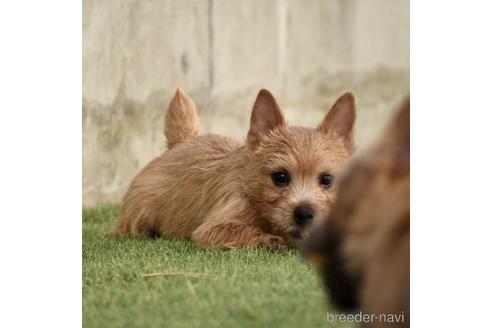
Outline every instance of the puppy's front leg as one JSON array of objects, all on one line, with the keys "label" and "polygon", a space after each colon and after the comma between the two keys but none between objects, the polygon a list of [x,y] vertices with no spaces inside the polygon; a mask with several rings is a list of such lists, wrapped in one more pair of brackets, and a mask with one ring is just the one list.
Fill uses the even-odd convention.
[{"label": "puppy's front leg", "polygon": [[264,246],[271,249],[278,250],[284,249],[287,247],[287,243],[283,238],[266,233],[253,225],[237,221],[227,220],[221,220],[211,219],[213,220],[208,220],[198,227],[192,234],[192,239],[203,246],[218,246],[228,248],[239,248],[247,246]]},{"label": "puppy's front leg", "polygon": [[263,231],[258,227],[254,225],[254,218],[251,210],[241,196],[236,197],[230,197],[226,201],[219,204],[212,210],[192,234],[192,239],[203,246],[219,246],[229,248],[237,248],[258,245],[265,246],[271,249],[283,249],[287,247],[287,243],[283,238],[269,234]]}]

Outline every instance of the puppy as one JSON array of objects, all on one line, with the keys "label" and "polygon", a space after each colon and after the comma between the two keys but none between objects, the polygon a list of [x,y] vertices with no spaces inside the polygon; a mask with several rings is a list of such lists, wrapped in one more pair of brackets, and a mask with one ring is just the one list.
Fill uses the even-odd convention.
[{"label": "puppy", "polygon": [[[407,100],[394,119],[382,141],[367,155],[354,161],[340,183],[338,197],[328,218],[310,238],[305,245],[307,256],[319,266],[325,284],[330,292],[332,301],[341,308],[347,310],[361,309],[364,313],[379,315],[371,320],[373,326],[409,326],[409,292],[410,208],[409,199],[410,177],[410,102]],[[381,314],[396,314],[392,321],[382,320]]]},{"label": "puppy", "polygon": [[354,99],[350,92],[341,96],[317,128],[289,127],[274,97],[266,90],[260,91],[254,104],[246,144],[227,137],[211,134],[200,135],[198,128],[198,117],[193,100],[178,89],[167,110],[165,128],[168,150],[148,164],[133,180],[123,200],[123,210],[115,230],[119,235],[154,235],[164,237],[190,237],[200,245],[236,248],[253,245],[260,245],[275,249],[281,249],[294,244],[308,234],[308,227],[315,225],[320,219],[328,214],[336,193],[336,173],[353,151],[353,128],[356,114]]}]

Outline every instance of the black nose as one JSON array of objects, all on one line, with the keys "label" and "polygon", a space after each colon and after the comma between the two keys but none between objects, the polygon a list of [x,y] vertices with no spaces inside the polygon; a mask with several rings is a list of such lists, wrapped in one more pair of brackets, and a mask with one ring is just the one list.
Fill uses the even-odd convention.
[{"label": "black nose", "polygon": [[311,207],[296,207],[294,211],[294,220],[298,225],[302,225],[308,223],[309,223],[313,220],[314,212]]}]

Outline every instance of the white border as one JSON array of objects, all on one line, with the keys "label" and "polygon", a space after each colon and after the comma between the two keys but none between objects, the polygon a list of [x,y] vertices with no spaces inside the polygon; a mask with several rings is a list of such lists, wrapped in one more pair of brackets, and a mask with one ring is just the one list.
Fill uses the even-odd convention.
[{"label": "white border", "polygon": [[0,3],[0,148],[1,153],[0,168],[0,250],[1,254],[0,285],[1,308],[0,313],[0,327],[76,327],[82,325],[81,285],[81,177],[82,171],[81,150],[81,89],[82,40],[81,1],[5,1]]},{"label": "white border", "polygon": [[414,327],[473,327],[489,321],[492,273],[490,265],[491,261],[492,219],[491,213],[492,131],[491,81],[492,71],[492,12],[491,3],[486,1],[411,1],[411,122],[412,126],[411,153],[411,226],[411,320]]}]

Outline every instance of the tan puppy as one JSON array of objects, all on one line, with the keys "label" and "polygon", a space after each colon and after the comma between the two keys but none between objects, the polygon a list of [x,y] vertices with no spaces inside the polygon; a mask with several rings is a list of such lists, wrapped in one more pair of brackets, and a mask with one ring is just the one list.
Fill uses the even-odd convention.
[{"label": "tan puppy", "polygon": [[168,108],[165,125],[168,150],[149,164],[136,176],[123,200],[123,210],[115,231],[122,235],[140,235],[151,234],[164,237],[190,237],[203,246],[241,247],[249,245],[261,245],[276,249],[283,248],[307,235],[308,226],[312,225],[328,214],[335,197],[335,175],[339,168],[353,151],[353,127],[356,113],[353,96],[347,92],[335,104],[318,128],[288,127],[274,97],[266,90],[260,91],[254,105],[246,145],[227,137],[211,134],[199,135],[197,114],[193,101],[178,89]]},{"label": "tan puppy", "polygon": [[[367,155],[354,161],[347,173],[340,183],[338,198],[326,222],[316,231],[306,243],[306,253],[321,269],[324,281],[330,292],[333,301],[341,308],[350,310],[361,309],[364,313],[378,316],[370,320],[371,326],[409,326],[410,318],[409,314],[410,219],[410,104],[408,100],[402,107],[390,126],[381,143]],[[398,315],[390,317],[389,313]],[[383,321],[381,315],[386,315]]]}]

